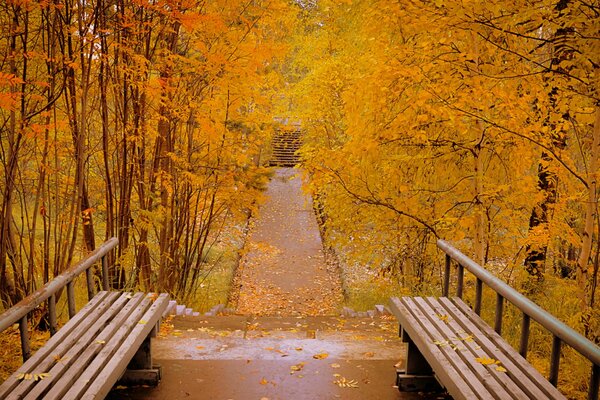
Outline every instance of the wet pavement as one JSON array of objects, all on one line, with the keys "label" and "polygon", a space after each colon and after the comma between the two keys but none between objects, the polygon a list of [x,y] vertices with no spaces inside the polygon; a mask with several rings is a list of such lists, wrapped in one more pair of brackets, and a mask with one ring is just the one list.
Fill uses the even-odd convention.
[{"label": "wet pavement", "polygon": [[396,365],[402,365],[405,349],[397,335],[397,323],[387,318],[346,319],[339,317],[276,317],[223,316],[219,317],[179,317],[164,326],[158,338],[154,339],[153,347],[155,363],[162,365],[162,380],[157,388],[140,387],[114,390],[108,399],[202,399],[263,400],[288,399],[435,399],[439,396],[414,393],[401,393],[394,387]]}]

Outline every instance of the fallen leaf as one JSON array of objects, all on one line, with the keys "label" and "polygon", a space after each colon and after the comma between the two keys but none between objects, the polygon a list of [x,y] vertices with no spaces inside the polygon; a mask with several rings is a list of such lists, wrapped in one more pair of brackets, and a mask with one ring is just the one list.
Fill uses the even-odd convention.
[{"label": "fallen leaf", "polygon": [[144,320],[141,320],[137,323],[141,324],[145,324],[148,322]]},{"label": "fallen leaf", "polygon": [[50,374],[48,373],[41,373],[39,374],[34,374],[34,381],[42,380],[50,376]]},{"label": "fallen leaf", "polygon": [[335,384],[343,388],[358,388],[358,383],[356,380],[352,379],[353,380],[348,380],[344,377],[340,377],[339,379],[333,382]]},{"label": "fallen leaf", "polygon": [[333,363],[329,365],[331,366],[329,367],[334,368],[340,368],[340,364],[334,363]]},{"label": "fallen leaf", "polygon": [[324,359],[328,357],[330,355],[327,353],[321,353],[313,355],[313,358],[316,359]]},{"label": "fallen leaf", "polygon": [[198,345],[197,347],[196,345],[196,349],[201,350],[205,349],[205,346]]},{"label": "fallen leaf", "polygon": [[496,371],[503,372],[508,372],[507,369],[502,366],[499,365],[496,367]]},{"label": "fallen leaf", "polygon": [[446,314],[438,314],[437,317],[442,321],[446,323],[450,322],[449,321],[449,316]]},{"label": "fallen leaf", "polygon": [[368,358],[370,358],[374,357],[375,354],[372,352],[368,352],[364,353],[364,356]]},{"label": "fallen leaf", "polygon": [[293,365],[290,368],[290,374],[293,375],[294,373],[302,370],[305,364],[304,362],[300,362],[300,363]]},{"label": "fallen leaf", "polygon": [[479,357],[475,359],[477,362],[483,365],[489,365],[500,364],[500,361],[496,360],[492,358],[486,357]]},{"label": "fallen leaf", "polygon": [[104,344],[107,342],[103,340],[96,340],[95,343],[100,344]]},{"label": "fallen leaf", "polygon": [[259,383],[262,385],[267,385],[268,383],[268,381],[263,377]]}]

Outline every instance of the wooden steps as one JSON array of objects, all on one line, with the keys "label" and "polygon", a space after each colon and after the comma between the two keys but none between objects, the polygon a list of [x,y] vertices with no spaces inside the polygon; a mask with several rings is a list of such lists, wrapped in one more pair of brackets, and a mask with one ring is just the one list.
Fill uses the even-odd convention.
[{"label": "wooden steps", "polygon": [[300,158],[297,152],[301,146],[301,132],[299,129],[293,130],[288,130],[278,129],[276,132],[272,142],[272,156],[270,162],[270,166],[289,167],[293,167],[299,163]]}]

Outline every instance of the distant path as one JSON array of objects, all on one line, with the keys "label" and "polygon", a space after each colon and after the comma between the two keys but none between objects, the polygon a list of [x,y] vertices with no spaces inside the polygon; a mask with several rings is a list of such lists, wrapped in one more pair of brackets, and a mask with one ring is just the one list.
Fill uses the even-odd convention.
[{"label": "distant path", "polygon": [[302,192],[300,172],[292,168],[278,168],[269,184],[266,192],[267,200],[261,207],[258,214],[251,223],[251,230],[245,247],[246,253],[241,262],[236,279],[239,290],[237,298],[237,311],[244,314],[265,315],[335,315],[342,298],[341,284],[337,272],[326,264],[317,222],[313,211],[311,198]]}]

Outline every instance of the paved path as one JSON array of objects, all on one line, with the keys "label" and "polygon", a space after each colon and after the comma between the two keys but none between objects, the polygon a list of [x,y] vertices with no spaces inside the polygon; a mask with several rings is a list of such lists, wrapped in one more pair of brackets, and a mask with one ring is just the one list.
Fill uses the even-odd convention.
[{"label": "paved path", "polygon": [[108,399],[125,400],[150,399],[271,400],[280,399],[319,400],[336,399],[359,400],[385,400],[439,398],[415,393],[399,393],[395,387],[395,365],[401,366],[405,347],[398,337],[398,323],[384,317],[353,319],[335,318],[342,300],[341,286],[337,272],[326,265],[319,233],[310,198],[301,192],[301,182],[296,169],[278,168],[268,187],[266,202],[255,219],[246,246],[247,252],[238,271],[237,282],[238,287],[237,316],[197,317],[176,317],[171,325],[165,324],[154,344],[154,360],[163,367],[162,381],[157,388],[138,388],[113,391]]},{"label": "paved path", "polygon": [[269,184],[266,192],[267,200],[260,208],[258,216],[253,219],[249,236],[246,245],[246,253],[240,265],[236,282],[238,286],[237,311],[242,314],[263,315],[337,315],[342,298],[341,285],[337,271],[332,267],[327,266],[323,252],[319,230],[312,206],[311,197],[302,192],[300,172],[292,168],[278,168]]}]

